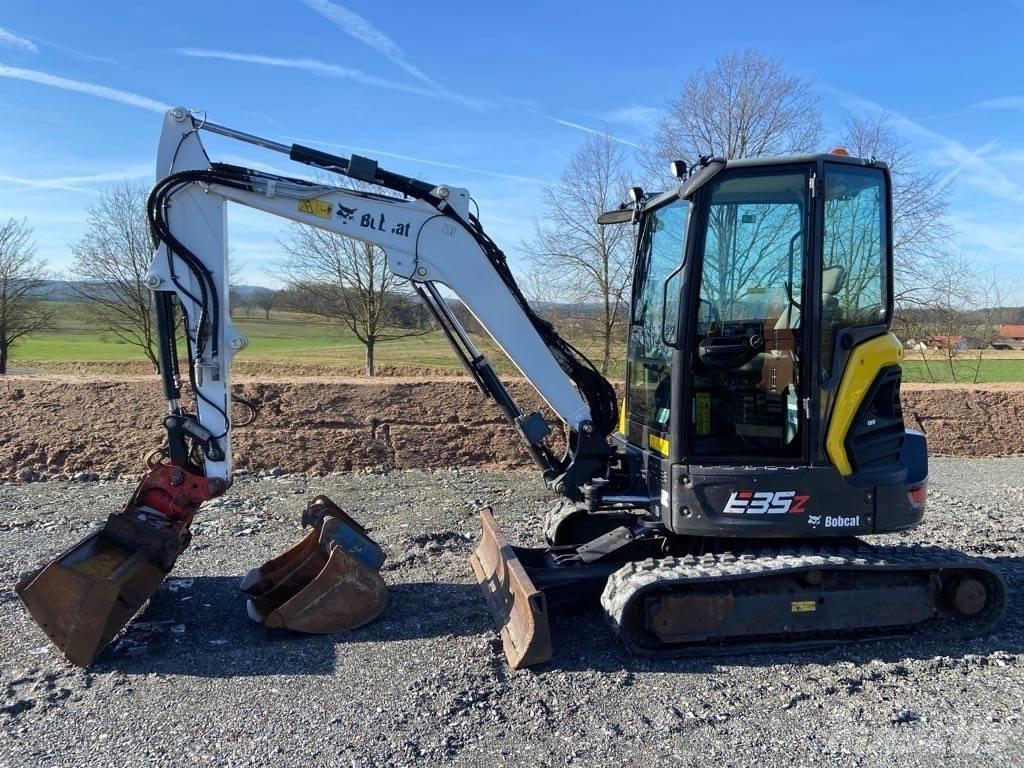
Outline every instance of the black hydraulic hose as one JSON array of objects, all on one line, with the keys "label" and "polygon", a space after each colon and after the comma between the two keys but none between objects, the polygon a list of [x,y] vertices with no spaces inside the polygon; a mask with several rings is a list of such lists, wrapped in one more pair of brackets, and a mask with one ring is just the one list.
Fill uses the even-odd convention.
[{"label": "black hydraulic hose", "polygon": [[158,291],[154,293],[158,338],[159,363],[165,398],[169,401],[177,401],[180,397],[179,374],[175,336],[173,300],[172,294],[167,291]]},{"label": "black hydraulic hose", "polygon": [[156,245],[163,241],[171,252],[179,257],[196,277],[200,290],[200,303],[201,313],[197,323],[197,347],[200,352],[205,348],[204,330],[208,320],[211,326],[210,337],[212,354],[216,357],[219,353],[220,333],[220,297],[211,272],[170,230],[165,215],[166,205],[169,199],[187,184],[197,182],[215,183],[247,190],[252,187],[247,175],[223,170],[195,170],[176,173],[164,178],[155,185],[147,201],[147,212]]}]

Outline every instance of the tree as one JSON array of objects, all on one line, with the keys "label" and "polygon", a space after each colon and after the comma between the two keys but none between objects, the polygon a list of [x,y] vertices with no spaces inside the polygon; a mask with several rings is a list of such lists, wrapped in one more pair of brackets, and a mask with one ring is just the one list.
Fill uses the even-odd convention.
[{"label": "tree", "polygon": [[652,147],[640,158],[653,179],[662,178],[669,172],[669,161],[681,160],[692,166],[703,156],[722,157],[732,159],[809,152],[819,147],[822,128],[818,99],[808,81],[785,73],[779,61],[751,49],[718,57],[712,68],[698,70],[686,80],[678,96],[669,102],[665,115],[658,125]]},{"label": "tree", "polygon": [[[606,373],[611,365],[612,346],[625,313],[635,240],[635,228],[618,226],[601,227],[596,223],[600,212],[616,207],[626,197],[628,186],[624,153],[620,145],[609,135],[588,136],[569,161],[557,183],[543,186],[542,195],[545,212],[542,219],[536,223],[534,237],[525,248],[535,274],[531,281],[547,283],[551,296],[559,296],[563,302],[575,303],[587,314],[596,315],[597,335],[601,345],[601,370]],[[584,311],[596,305],[596,313]]]},{"label": "tree", "polygon": [[887,163],[892,177],[894,274],[897,304],[919,304],[936,295],[930,288],[936,275],[948,270],[950,258],[943,249],[949,230],[945,220],[948,203],[948,185],[942,182],[937,174],[922,173],[917,169],[915,158],[906,143],[896,134],[894,117],[887,112],[848,117],[840,143],[854,156],[876,158]]},{"label": "tree", "polygon": [[0,375],[6,374],[10,347],[27,334],[48,328],[52,323],[54,313],[45,303],[39,300],[37,293],[49,276],[43,261],[36,258],[32,232],[26,221],[18,221],[12,218],[0,225]]},{"label": "tree", "polygon": [[271,310],[276,306],[278,299],[278,292],[269,288],[259,287],[252,292],[251,300],[254,305],[265,311],[265,319],[269,320]]},{"label": "tree", "polygon": [[244,263],[234,258],[234,254],[229,250],[228,259],[228,294],[229,316],[233,318],[235,314],[235,310],[239,308],[246,308],[248,317],[251,306],[247,292],[241,289],[241,285],[245,268]]},{"label": "tree", "polygon": [[152,293],[145,283],[152,259],[153,250],[146,213],[147,188],[125,181],[104,191],[98,202],[88,208],[88,230],[81,240],[72,247],[74,258],[72,270],[82,281],[77,289],[94,321],[124,342],[139,347],[154,367],[158,367],[156,337]]},{"label": "tree", "polygon": [[288,288],[288,305],[300,311],[339,320],[348,327],[365,348],[365,368],[368,377],[375,375],[375,351],[378,344],[392,340],[426,333],[429,329],[399,327],[398,317],[407,312],[409,300],[403,293],[404,279],[395,276],[387,266],[385,252],[377,246],[304,225],[292,224],[287,239],[280,243],[288,255],[279,266],[278,275]]}]

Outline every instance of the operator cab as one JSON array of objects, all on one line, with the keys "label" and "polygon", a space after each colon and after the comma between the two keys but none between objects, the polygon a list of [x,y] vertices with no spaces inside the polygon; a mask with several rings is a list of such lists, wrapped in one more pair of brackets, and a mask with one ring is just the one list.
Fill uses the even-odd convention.
[{"label": "operator cab", "polygon": [[[713,160],[698,168],[675,190],[656,196],[637,195],[635,205],[602,215],[602,223],[633,220],[639,228],[628,339],[625,404],[618,438],[627,449],[642,452],[651,495],[669,501],[671,516],[682,514],[674,474],[691,484],[705,472],[725,476],[719,489],[767,488],[779,477],[785,493],[809,490],[846,495],[859,478],[905,480],[904,431],[898,400],[899,369],[887,370],[888,382],[867,406],[879,411],[858,465],[843,472],[829,446],[829,422],[850,352],[870,338],[887,337],[892,313],[890,178],[885,164],[836,154],[733,161]],[[685,513],[718,524],[720,494],[708,487],[689,492]],[[873,504],[864,507],[856,528],[873,526]],[[855,455],[843,433],[840,446]],[[693,522],[680,523],[689,533]]]}]

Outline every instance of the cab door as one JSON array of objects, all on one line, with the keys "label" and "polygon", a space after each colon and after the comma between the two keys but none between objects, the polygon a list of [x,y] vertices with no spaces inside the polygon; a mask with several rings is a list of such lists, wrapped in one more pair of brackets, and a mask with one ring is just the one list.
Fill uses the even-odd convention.
[{"label": "cab door", "polygon": [[679,307],[679,278],[683,262],[690,206],[688,201],[677,199],[644,215],[640,243],[634,274],[627,356],[626,433],[629,442],[660,458],[668,458],[672,387],[672,357]]},{"label": "cab door", "polygon": [[706,465],[727,464],[756,459],[759,463],[788,463],[805,458],[806,400],[814,384],[807,381],[813,311],[808,309],[806,278],[813,243],[812,186],[814,166],[725,172],[703,191],[702,242],[698,244],[694,292],[697,304],[689,331],[688,387],[686,452],[691,463]]}]

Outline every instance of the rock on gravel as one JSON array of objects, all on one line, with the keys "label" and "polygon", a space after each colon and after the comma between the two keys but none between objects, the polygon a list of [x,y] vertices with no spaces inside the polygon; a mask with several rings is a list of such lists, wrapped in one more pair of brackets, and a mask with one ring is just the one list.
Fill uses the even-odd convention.
[{"label": "rock on gravel", "polygon": [[[998,633],[959,645],[940,641],[868,643],[826,651],[654,663],[626,656],[613,641],[594,607],[558,612],[552,624],[556,660],[533,671],[510,671],[465,559],[478,537],[473,503],[490,503],[513,540],[534,544],[548,498],[532,474],[451,470],[409,471],[312,479],[247,477],[198,516],[193,545],[143,612],[87,672],[64,663],[29,619],[12,591],[19,574],[79,539],[126,499],[132,484],[111,480],[0,485],[0,623],[0,766],[270,765],[289,766],[513,765],[932,766],[1018,765],[1024,704],[1024,564],[1024,459],[933,461],[930,514],[920,530],[886,539],[956,547],[991,559],[1003,569],[1011,589],[1010,613]],[[371,528],[389,556],[384,575],[392,586],[389,606],[379,621],[347,635],[321,638],[268,630],[247,621],[237,585],[241,574],[299,537],[298,516],[309,494],[327,493]]]}]

